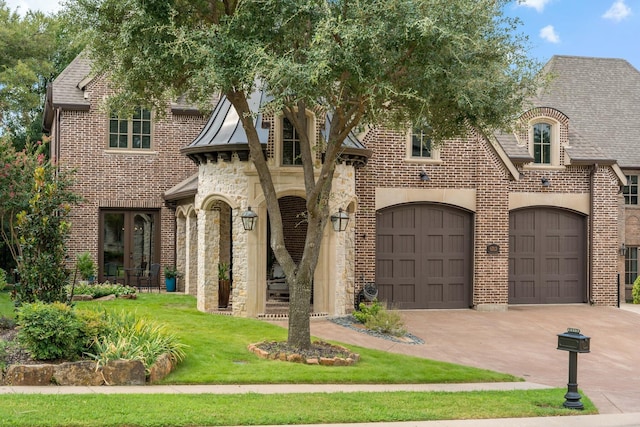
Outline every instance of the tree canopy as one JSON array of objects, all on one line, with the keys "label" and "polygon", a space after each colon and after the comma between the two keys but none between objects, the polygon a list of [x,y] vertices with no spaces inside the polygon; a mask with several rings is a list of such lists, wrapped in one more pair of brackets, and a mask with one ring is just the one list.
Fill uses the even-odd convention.
[{"label": "tree canopy", "polygon": [[[328,206],[333,175],[341,144],[350,131],[366,125],[406,126],[411,123],[428,123],[435,141],[465,134],[472,127],[483,131],[508,126],[521,109],[523,101],[535,88],[536,63],[526,57],[526,39],[517,33],[517,22],[501,14],[506,0],[71,0],[71,9],[84,29],[97,72],[107,72],[121,95],[110,100],[115,106],[143,105],[161,107],[170,99],[182,94],[205,105],[213,93],[223,93],[239,113],[249,141],[250,152],[264,192],[272,229],[272,248],[286,274],[291,290],[289,344],[305,347],[309,345],[309,293],[324,228],[329,216]],[[302,261],[296,265],[285,248],[276,193],[246,101],[256,84],[264,84],[275,100],[267,107],[286,116],[299,132],[307,201],[308,233]],[[324,161],[320,173],[314,174],[314,161],[303,114],[306,108],[324,109],[333,115],[324,149]]]},{"label": "tree canopy", "polygon": [[23,148],[27,141],[35,142],[42,138],[42,114],[46,86],[70,61],[79,51],[81,47],[73,45],[74,42],[65,28],[63,19],[58,16],[49,16],[39,12],[28,12],[22,17],[15,11],[11,11],[4,0],[0,0],[0,134],[10,135],[16,147]]}]

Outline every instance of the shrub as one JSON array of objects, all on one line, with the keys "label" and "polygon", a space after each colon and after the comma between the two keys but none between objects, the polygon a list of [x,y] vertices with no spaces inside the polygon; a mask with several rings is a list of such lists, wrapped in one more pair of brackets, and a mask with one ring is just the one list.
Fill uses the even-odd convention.
[{"label": "shrub", "polygon": [[81,276],[85,280],[92,280],[96,273],[96,267],[94,262],[89,252],[84,252],[77,255],[76,267]]},{"label": "shrub", "polygon": [[[117,296],[134,294],[136,293],[136,289],[132,287],[119,284],[112,284],[106,281],[105,283],[92,285],[84,283],[78,283],[73,288],[73,293],[76,295],[90,295],[94,298],[98,298],[112,294]],[[67,293],[70,294],[72,288],[68,285],[67,289]]]},{"label": "shrub", "polygon": [[17,230],[21,251],[17,261],[17,267],[20,278],[20,286],[15,287],[16,304],[31,303],[36,301],[51,302],[64,301],[66,296],[64,288],[68,281],[69,275],[66,266],[66,241],[69,235],[71,225],[68,220],[71,207],[80,198],[69,191],[72,182],[68,174],[58,174],[55,165],[47,164],[36,167],[33,176],[33,188],[27,208],[16,214]]},{"label": "shrub", "polygon": [[368,305],[362,302],[359,305],[359,310],[354,312],[353,315],[360,323],[366,324],[367,320],[372,317],[376,316],[383,308],[381,304],[375,299],[371,305]]},{"label": "shrub", "polygon": [[46,304],[39,302],[22,305],[18,311],[17,322],[20,327],[18,334],[19,341],[35,359],[42,360],[67,359],[76,359],[81,353],[83,346],[81,330],[82,326],[71,306],[61,303]]},{"label": "shrub", "polygon": [[92,357],[96,359],[99,365],[103,365],[112,360],[120,359],[139,360],[143,363],[148,374],[150,368],[160,355],[167,353],[173,361],[179,362],[185,357],[184,345],[179,342],[176,336],[166,332],[162,325],[144,318],[138,318],[133,313],[122,312],[118,314],[108,313],[106,320],[109,328],[105,335],[100,336],[94,343]]},{"label": "shrub", "polygon": [[364,324],[366,328],[380,333],[393,335],[396,336],[404,336],[407,332],[400,315],[397,311],[391,311],[387,310],[375,299],[371,305],[367,305],[364,303],[360,303],[359,310],[353,313],[353,316],[360,322]]},{"label": "shrub", "polygon": [[632,290],[633,303],[636,304],[640,304],[640,276],[639,276],[635,279]]}]

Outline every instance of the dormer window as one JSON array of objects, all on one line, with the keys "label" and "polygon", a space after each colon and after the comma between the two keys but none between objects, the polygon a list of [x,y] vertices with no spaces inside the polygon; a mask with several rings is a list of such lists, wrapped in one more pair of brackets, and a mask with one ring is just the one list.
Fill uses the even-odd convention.
[{"label": "dormer window", "polygon": [[552,126],[547,123],[538,123],[533,125],[533,149],[534,163],[550,165],[551,163],[552,144],[551,140],[552,130]]},{"label": "dormer window", "polygon": [[282,165],[302,165],[302,160],[300,152],[300,138],[296,129],[288,119],[283,117],[282,120]]},{"label": "dormer window", "polygon": [[562,167],[561,160],[560,128],[561,124],[551,118],[542,117],[529,121],[528,134],[528,147],[529,153],[534,160],[528,165],[534,168],[538,167],[542,168],[553,167],[553,168]]}]

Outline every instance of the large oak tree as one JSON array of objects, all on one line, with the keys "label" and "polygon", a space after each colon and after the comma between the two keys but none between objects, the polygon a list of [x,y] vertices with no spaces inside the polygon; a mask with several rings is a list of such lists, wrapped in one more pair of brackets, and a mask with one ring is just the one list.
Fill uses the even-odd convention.
[{"label": "large oak tree", "polygon": [[[70,5],[89,38],[97,72],[108,72],[113,83],[123,96],[110,100],[117,106],[147,105],[160,107],[170,98],[183,94],[203,102],[218,92],[226,96],[237,110],[248,137],[250,151],[265,197],[272,230],[271,246],[286,275],[291,293],[288,344],[302,348],[310,347],[309,306],[312,276],[318,260],[323,231],[329,217],[328,205],[334,171],[343,141],[350,131],[369,125],[406,126],[412,123],[428,123],[435,141],[466,134],[471,127],[484,132],[508,125],[521,109],[521,103],[534,87],[535,64],[526,57],[526,40],[517,34],[517,23],[502,15],[505,0],[108,0],[71,0]],[[286,250],[277,196],[247,102],[256,82],[264,84],[274,99],[269,108],[288,117],[300,135],[308,222],[305,249],[301,260],[297,265]],[[303,112],[311,107],[332,113],[320,172],[314,171],[314,156]]]}]

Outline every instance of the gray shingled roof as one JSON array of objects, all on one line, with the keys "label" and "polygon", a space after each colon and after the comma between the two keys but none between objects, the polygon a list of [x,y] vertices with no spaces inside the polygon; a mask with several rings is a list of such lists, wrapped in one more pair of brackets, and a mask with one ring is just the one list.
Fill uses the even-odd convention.
[{"label": "gray shingled roof", "polygon": [[543,72],[552,74],[553,78],[547,88],[539,93],[534,102],[536,106],[556,108],[569,117],[570,142],[571,148],[567,152],[574,161],[607,159],[616,160],[622,168],[640,168],[640,72],[623,59],[617,59],[563,56],[554,56],[544,67]]},{"label": "gray shingled roof", "polygon": [[[50,130],[54,109],[59,107],[65,110],[88,110],[91,104],[89,99],[85,98],[85,85],[91,80],[92,66],[92,61],[82,52],[69,64],[47,88],[47,96],[45,104],[44,119],[44,126],[46,130]],[[197,107],[183,96],[171,103],[173,114],[194,115],[202,114]],[[213,103],[217,102],[217,95],[211,98]]]}]

